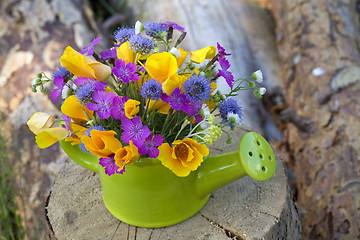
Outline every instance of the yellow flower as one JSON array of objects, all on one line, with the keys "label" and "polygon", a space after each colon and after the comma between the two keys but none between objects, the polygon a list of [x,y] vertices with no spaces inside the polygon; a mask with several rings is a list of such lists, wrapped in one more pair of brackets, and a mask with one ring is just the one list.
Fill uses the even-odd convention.
[{"label": "yellow flower", "polygon": [[93,111],[88,110],[87,108],[80,103],[75,95],[72,95],[67,98],[66,98],[61,107],[61,112],[70,117],[74,120],[75,123],[85,122],[89,121],[88,120],[85,114],[86,113],[91,120],[93,116]]},{"label": "yellow flower", "polygon": [[195,171],[201,164],[203,158],[209,154],[209,151],[205,144],[200,144],[192,139],[188,138],[184,140],[177,140],[173,142],[172,147],[167,143],[163,143],[159,148],[159,154],[158,158],[164,166],[168,168],[178,176],[180,177],[184,177],[189,175],[191,171]]},{"label": "yellow flower", "polygon": [[[170,106],[169,104],[164,102],[160,99],[156,101],[154,100],[150,100],[149,106],[153,106],[149,109],[153,110],[158,109],[160,113],[164,114],[168,114],[169,108],[170,110]],[[155,104],[153,103],[156,102]]]},{"label": "yellow flower", "polygon": [[139,106],[137,106],[141,103],[139,101],[131,99],[130,99],[126,101],[124,105],[125,114],[128,119],[132,119],[139,111]]},{"label": "yellow flower", "polygon": [[109,131],[101,131],[94,129],[90,131],[90,137],[86,135],[83,135],[80,140],[84,143],[86,149],[90,152],[97,156],[103,157],[107,157],[112,154],[114,154],[117,150],[121,148],[122,146],[121,142],[115,137],[116,132],[111,130]]},{"label": "yellow flower", "polygon": [[177,61],[174,55],[168,52],[164,52],[160,53],[155,53],[150,56],[147,60],[145,64],[145,67],[150,76],[154,79],[161,82],[161,83],[168,79],[170,76],[176,73],[178,69],[177,66]]},{"label": "yellow flower", "polygon": [[121,46],[117,48],[117,58],[120,59],[124,60],[127,63],[131,62],[133,63],[135,61],[136,53],[135,53],[130,49],[129,42],[124,42],[126,43],[121,44]]},{"label": "yellow flower", "polygon": [[181,87],[184,82],[185,82],[186,78],[186,77],[183,76],[185,75],[181,75],[175,74],[171,76],[166,80],[162,83],[162,88],[163,92],[167,94],[167,95],[171,95],[171,94],[177,87]]},{"label": "yellow flower", "polygon": [[66,129],[62,127],[53,127],[55,128],[50,128],[42,130],[41,131],[37,133],[36,138],[35,136],[37,145],[41,148],[46,148],[50,146],[60,140],[62,140],[69,136],[70,134],[70,132]]},{"label": "yellow flower", "polygon": [[55,119],[54,117],[46,113],[41,112],[37,112],[33,114],[28,121],[27,124],[30,130],[35,134],[39,133],[41,131],[44,129],[50,128],[54,125]]},{"label": "yellow flower", "polygon": [[68,46],[65,50],[63,54],[60,59],[61,66],[65,68],[76,76],[83,77],[93,78],[102,81],[106,81],[109,77],[111,73],[111,68],[108,66],[90,58],[81,54],[73,49],[72,47]]},{"label": "yellow flower", "polygon": [[180,51],[181,55],[180,57],[176,58],[177,62],[177,67],[180,68],[184,62],[187,56],[188,52],[184,50],[181,48],[179,48],[179,53]]},{"label": "yellow flower", "polygon": [[206,59],[211,59],[215,56],[216,50],[217,49],[213,46],[209,46],[192,52],[190,52],[190,59],[193,63],[194,62],[198,64],[201,63]]},{"label": "yellow flower", "polygon": [[133,141],[129,141],[130,145],[124,147],[119,149],[118,150],[115,154],[114,158],[116,165],[120,167],[121,169],[124,165],[134,162],[140,158],[140,153],[139,155],[138,149],[133,143]]},{"label": "yellow flower", "polygon": [[64,140],[72,143],[70,144],[73,145],[81,144],[80,139],[85,133],[87,129],[87,128],[84,127],[75,123],[71,122],[69,126],[72,133],[69,137]]}]

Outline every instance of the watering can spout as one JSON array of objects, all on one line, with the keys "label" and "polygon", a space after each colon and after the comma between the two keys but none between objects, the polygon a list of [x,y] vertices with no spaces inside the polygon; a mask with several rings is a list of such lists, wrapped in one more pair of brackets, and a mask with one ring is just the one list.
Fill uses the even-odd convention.
[{"label": "watering can spout", "polygon": [[196,185],[196,189],[199,196],[202,197],[207,195],[219,188],[247,175],[257,180],[262,181],[268,180],[274,175],[276,167],[276,160],[272,149],[268,142],[260,135],[254,132],[249,132],[244,135],[240,141],[238,151],[207,157],[201,166],[198,172]]}]

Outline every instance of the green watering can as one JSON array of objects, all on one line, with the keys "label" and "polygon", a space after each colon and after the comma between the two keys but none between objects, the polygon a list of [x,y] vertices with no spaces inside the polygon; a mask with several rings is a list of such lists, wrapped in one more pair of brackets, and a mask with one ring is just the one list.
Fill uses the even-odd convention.
[{"label": "green watering can", "polygon": [[78,146],[73,146],[68,142],[60,141],[60,145],[70,158],[83,167],[99,174],[102,188],[103,200],[107,209],[117,218],[122,221],[135,226],[152,228],[172,225],[188,219],[200,210],[208,200],[210,193],[219,188],[247,175],[257,180],[262,181],[268,180],[274,175],[276,166],[275,156],[268,142],[260,135],[252,131],[243,136],[240,142],[238,151],[219,155],[206,157],[199,168],[186,177],[178,177],[167,168],[163,166],[158,159],[142,158],[126,166],[124,174],[114,174],[110,176],[106,175],[104,169],[99,163],[99,157],[81,151]]}]

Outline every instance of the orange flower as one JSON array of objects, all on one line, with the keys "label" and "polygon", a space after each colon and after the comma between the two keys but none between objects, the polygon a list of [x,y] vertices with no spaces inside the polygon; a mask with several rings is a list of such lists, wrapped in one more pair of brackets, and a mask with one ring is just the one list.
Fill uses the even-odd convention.
[{"label": "orange flower", "polygon": [[196,141],[192,139],[188,138],[184,140],[177,140],[173,142],[172,147],[170,147],[168,143],[163,143],[159,148],[159,154],[158,158],[164,166],[168,168],[178,176],[180,177],[184,177],[189,175],[191,171],[195,171],[201,164],[203,158],[209,154],[209,151],[205,144],[200,144]]},{"label": "orange flower", "polygon": [[117,150],[114,157],[116,165],[120,167],[121,169],[124,165],[134,162],[139,159],[140,155],[138,152],[138,148],[133,144],[133,140],[129,142],[130,145],[124,147]]},{"label": "orange flower", "polygon": [[66,98],[61,107],[61,112],[70,117],[74,120],[75,123],[85,122],[89,121],[88,120],[85,114],[86,113],[91,120],[93,116],[93,111],[88,110],[87,108],[80,103],[75,95],[72,95],[67,98]]},{"label": "orange flower", "polygon": [[139,111],[139,106],[137,106],[141,103],[139,101],[131,99],[130,99],[126,101],[124,105],[125,114],[128,119],[132,119]]},{"label": "orange flower", "polygon": [[76,76],[83,77],[87,77],[96,79],[100,81],[106,81],[109,77],[111,73],[111,68],[108,66],[90,58],[81,54],[73,49],[72,47],[68,46],[65,50],[63,54],[60,59],[61,66],[65,68]]},{"label": "orange flower", "polygon": [[90,137],[86,135],[83,135],[80,140],[84,143],[85,147],[87,150],[95,155],[102,157],[107,157],[112,154],[114,154],[117,150],[121,148],[122,146],[121,142],[116,138],[115,137],[116,132],[111,130],[109,131],[101,131],[94,129],[90,131]]}]

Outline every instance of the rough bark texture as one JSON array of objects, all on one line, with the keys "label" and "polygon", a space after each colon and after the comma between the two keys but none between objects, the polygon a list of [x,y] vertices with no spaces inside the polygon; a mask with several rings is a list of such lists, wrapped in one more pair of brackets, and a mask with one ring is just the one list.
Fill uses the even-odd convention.
[{"label": "rough bark texture", "polygon": [[[71,160],[67,161],[63,169],[57,178],[47,206],[47,214],[49,221],[49,228],[53,230],[54,236],[58,239],[138,239],[212,239],[216,240],[235,239],[300,239],[300,224],[297,210],[290,196],[286,178],[280,157],[277,154],[277,169],[274,177],[266,182],[259,182],[247,176],[214,192],[205,207],[191,218],[179,224],[164,228],[140,228],[129,225],[116,219],[106,210],[101,197],[101,188],[98,175],[82,168]],[[230,151],[236,150],[243,132],[237,131],[234,135],[234,145],[223,145],[226,140],[224,135],[211,149],[210,154],[218,154]]]},{"label": "rough bark texture", "polygon": [[282,74],[286,91],[286,109],[280,112],[281,121],[285,126],[283,141],[283,147],[288,153],[288,161],[295,173],[298,204],[306,213],[302,220],[303,234],[304,239],[360,239],[360,121],[360,70],[359,37],[360,33],[359,14],[359,2],[354,0],[283,0],[274,2],[273,10],[277,25],[277,37],[281,63],[283,68]]},{"label": "rough bark texture", "polygon": [[9,152],[9,159],[16,175],[17,200],[21,217],[29,238],[44,239],[45,229],[45,223],[43,216],[44,199],[54,180],[56,174],[64,163],[64,157],[57,144],[41,151],[36,145],[34,135],[28,130],[26,123],[32,114],[38,111],[48,112],[58,115],[58,110],[46,95],[39,93],[35,94],[31,92],[30,81],[35,78],[37,73],[41,71],[46,71],[50,77],[57,67],[58,60],[66,46],[82,47],[94,37],[93,30],[88,25],[94,21],[92,19],[86,20],[90,11],[86,1],[66,0],[55,0],[49,1],[35,0],[29,1],[0,1],[0,101],[1,131],[8,144]]}]

